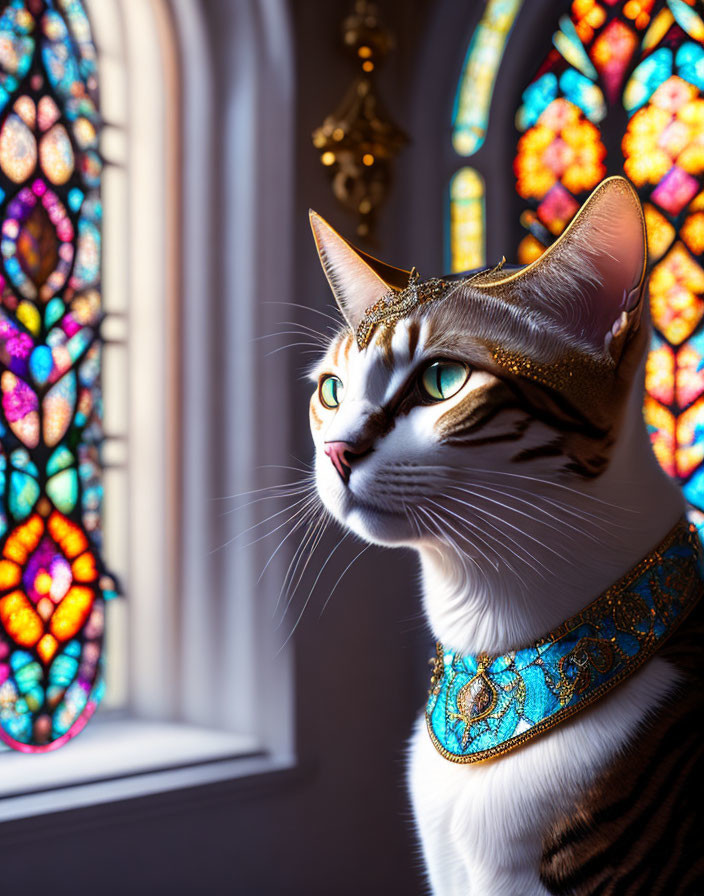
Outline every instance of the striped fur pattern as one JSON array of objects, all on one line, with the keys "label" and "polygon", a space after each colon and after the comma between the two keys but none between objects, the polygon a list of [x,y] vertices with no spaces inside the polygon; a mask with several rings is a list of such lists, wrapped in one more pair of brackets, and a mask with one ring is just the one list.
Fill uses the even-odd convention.
[{"label": "striped fur pattern", "polygon": [[664,646],[659,655],[679,670],[681,678],[676,696],[666,702],[644,727],[636,739],[581,797],[575,810],[556,819],[545,837],[540,876],[551,893],[578,896],[693,896],[704,893],[704,851],[701,844],[704,831],[704,741],[700,733],[704,714],[704,671],[702,667],[702,645],[704,641],[704,601],[681,632],[676,633]]},{"label": "striped fur pattern", "polygon": [[[346,322],[310,375],[316,386],[309,405],[318,491],[325,508],[345,527],[374,544],[413,547],[419,555],[424,608],[433,637],[459,652],[498,654],[530,644],[582,609],[656,545],[684,512],[683,496],[655,462],[642,418],[643,363],[649,336],[645,304],[643,218],[631,187],[614,178],[598,188],[567,231],[540,261],[516,274],[495,271],[458,283],[447,295],[374,332],[362,351],[356,346],[355,329],[367,309],[390,290],[403,287],[402,273],[357,252],[316,215],[311,220],[323,267]],[[459,767],[437,754],[420,720],[410,748],[409,787],[432,893],[494,896],[652,892],[635,885],[657,873],[672,888],[651,891],[696,894],[685,855],[696,816],[679,799],[691,791],[695,760],[684,760],[684,750],[692,747],[697,689],[687,685],[698,643],[689,622],[671,646],[589,710],[496,761]],[[446,400],[431,401],[420,386],[424,369],[440,359],[466,365],[465,383]],[[333,408],[322,400],[321,385],[330,374],[339,378],[341,401]],[[651,845],[666,817],[672,856],[666,860]]]}]

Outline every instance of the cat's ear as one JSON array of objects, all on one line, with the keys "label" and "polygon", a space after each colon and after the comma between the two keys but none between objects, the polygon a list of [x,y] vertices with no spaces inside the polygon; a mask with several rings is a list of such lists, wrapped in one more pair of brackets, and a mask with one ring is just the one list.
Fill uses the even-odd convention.
[{"label": "cat's ear", "polygon": [[320,215],[310,210],[310,221],[320,260],[326,276],[342,314],[351,328],[355,330],[366,310],[383,296],[393,290],[400,290],[409,284],[410,272],[390,266],[355,248],[335,231]]},{"label": "cat's ear", "polygon": [[647,240],[643,211],[635,190],[625,178],[616,176],[606,179],[596,188],[559,239],[536,261],[516,273],[492,278],[478,288],[490,291],[501,290],[503,296],[547,313],[576,337],[585,341],[596,350],[605,350],[618,360],[627,333],[637,328],[642,309],[647,255]]}]

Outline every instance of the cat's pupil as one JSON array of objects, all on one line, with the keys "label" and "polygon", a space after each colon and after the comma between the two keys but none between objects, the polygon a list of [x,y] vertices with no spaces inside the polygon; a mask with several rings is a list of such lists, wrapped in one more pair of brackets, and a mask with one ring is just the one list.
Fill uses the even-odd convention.
[{"label": "cat's pupil", "polygon": [[464,364],[448,361],[439,361],[433,363],[426,368],[421,378],[421,384],[426,396],[435,401],[440,401],[450,398],[458,392],[467,380],[468,370]]}]

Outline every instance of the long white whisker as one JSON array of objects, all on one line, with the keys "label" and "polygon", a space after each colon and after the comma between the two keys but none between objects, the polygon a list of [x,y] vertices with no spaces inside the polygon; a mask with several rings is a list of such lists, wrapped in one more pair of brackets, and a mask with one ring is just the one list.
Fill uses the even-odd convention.
[{"label": "long white whisker", "polygon": [[501,477],[506,477],[517,478],[532,481],[551,486],[567,491],[580,497],[597,503],[613,509],[624,510],[618,505],[605,501],[587,493],[548,479],[544,479],[524,474],[511,473],[503,470],[485,470],[477,468],[466,468],[469,472],[497,475]]},{"label": "long white whisker", "polygon": [[337,550],[345,541],[350,533],[346,532],[341,540],[337,542],[328,554],[327,558],[322,565],[313,583],[305,600],[302,608],[291,632],[282,646],[285,646],[289,639],[293,634],[308,605],[322,574],[330,560]]},{"label": "long white whisker", "polygon": [[[459,532],[438,514],[429,508],[418,506],[417,510],[423,513],[431,527],[431,532],[435,531],[437,537],[445,541],[455,552],[460,561],[466,569],[465,561],[469,561],[485,579],[486,574],[476,559],[463,550],[452,536],[447,531],[448,527],[463,541],[480,552],[479,553],[486,557],[467,536]],[[487,562],[496,568],[495,564],[487,558]],[[489,551],[490,547],[483,542]]]},{"label": "long white whisker", "polygon": [[[613,517],[590,512],[581,507],[578,509],[573,505],[563,501],[556,500],[545,495],[536,493],[535,490],[528,489],[517,486],[511,483],[501,482],[502,488],[510,490],[510,494],[524,494],[530,496],[530,500],[525,502],[529,504],[538,499],[547,503],[564,513],[568,514],[575,517],[581,521],[587,521],[588,518],[599,522],[606,523],[610,522]],[[493,487],[490,483],[482,484],[486,487]],[[471,481],[472,486],[476,486],[478,483]]]},{"label": "long white whisker", "polygon": [[307,346],[304,350],[297,353],[300,355],[304,355],[313,354],[320,355],[321,349],[313,343],[307,342],[298,342],[294,343],[289,343],[278,347],[264,354],[265,359],[279,352]]},{"label": "long white whisker", "polygon": [[[282,523],[274,528],[274,529],[245,544],[244,547],[248,548],[271,536],[281,529],[297,516],[307,510],[307,504],[302,505],[295,513]],[[306,500],[312,504],[310,505],[315,505],[315,496],[311,496]]]},{"label": "long white whisker", "polygon": [[[305,497],[298,500],[288,505],[281,510],[237,533],[229,539],[223,544],[213,549],[209,552],[211,555],[227,547],[242,536],[286,512],[308,500],[312,500],[312,495],[306,499]],[[267,537],[277,531],[282,526],[280,526],[261,537]],[[249,547],[261,539],[257,539],[249,543],[244,546]],[[287,520],[281,525],[286,525]]]},{"label": "long white whisker", "polygon": [[367,544],[358,553],[346,566],[336,581],[321,609],[320,616],[322,616],[338,585],[347,572],[356,561],[373,545]]},{"label": "long white whisker", "polygon": [[[498,537],[487,531],[486,525],[481,527],[457,515],[453,514],[468,530],[471,535],[471,539],[464,534],[460,536],[467,544],[476,546],[474,541],[478,540],[503,561],[513,574],[518,575],[517,571],[505,556],[507,551],[520,563],[533,567],[530,561],[521,556]],[[437,519],[444,525],[448,524],[444,517],[436,511],[432,511]],[[446,514],[453,512],[439,504],[438,505]],[[487,539],[499,546],[499,550],[487,543]],[[490,560],[491,565],[498,570],[497,563]],[[519,547],[523,555],[528,553]],[[453,528],[456,533],[460,535],[457,529]],[[539,571],[535,570],[539,575]]]},{"label": "long white whisker", "polygon": [[274,332],[263,334],[253,338],[254,342],[262,341],[266,339],[275,338],[285,336],[296,336],[306,338],[310,344],[314,344],[323,347],[329,345],[329,338],[317,331],[308,332],[307,330],[291,329],[293,330],[281,330]]},{"label": "long white whisker", "polygon": [[288,512],[311,498],[301,497],[298,500],[275,512],[238,533],[234,538],[236,539],[261,526],[281,515]]},{"label": "long white whisker", "polygon": [[[525,474],[512,473],[497,469],[485,469],[469,467],[464,467],[462,472],[477,473],[496,476],[516,478],[536,482],[573,493],[584,499],[598,503],[613,509],[629,510],[593,496],[555,481]],[[413,464],[412,471],[426,470],[435,473],[442,471],[457,474],[457,468],[447,465],[417,465]]]},{"label": "long white whisker", "polygon": [[[517,571],[505,560],[505,552],[507,551],[513,555],[516,559],[532,568],[535,572],[543,578],[545,578],[544,574],[532,564],[531,559],[539,564],[547,572],[549,572],[548,568],[539,560],[528,552],[522,545],[515,545],[516,549],[521,551],[522,557],[511,547],[504,541],[486,531],[486,526],[480,529],[475,524],[435,501],[430,501],[446,513],[448,513],[476,532],[477,528],[485,536],[491,539],[500,545],[500,554],[514,574]],[[474,512],[481,513],[481,509],[467,503],[466,506],[470,507]],[[453,500],[460,500],[450,498],[450,496],[443,496]],[[494,531],[498,532],[498,529],[494,526]],[[498,517],[494,517],[502,522]],[[476,534],[472,537],[477,537]]]},{"label": "long white whisker", "polygon": [[[571,524],[564,520],[560,520],[551,514],[542,511],[536,506],[532,506],[533,513],[526,512],[482,493],[483,492],[454,485],[447,485],[449,489],[471,495],[496,505],[532,520],[535,520],[536,511],[542,512],[544,515],[556,520],[560,523],[560,527],[547,522],[542,523],[556,532],[561,532],[561,528],[568,528],[578,533],[580,536],[588,538],[599,544],[599,539],[595,536]],[[530,506],[530,502],[524,500],[507,494],[507,497],[513,497],[515,501],[519,501]],[[498,491],[486,485],[483,490],[502,494]],[[461,501],[467,506],[474,506]],[[459,500],[449,496],[451,500]]]},{"label": "long white whisker", "polygon": [[[460,538],[474,549],[496,570],[498,570],[498,563],[496,559],[492,559],[484,553],[478,545],[469,539],[455,528],[451,523],[438,514],[426,507],[418,506],[417,509],[427,515],[432,516],[444,526],[446,526]],[[491,550],[490,546],[485,543],[482,539],[478,538],[485,546],[487,550]],[[477,566],[476,561],[469,555],[468,559],[472,560]],[[442,538],[442,530],[438,528],[438,533]],[[459,551],[464,555],[466,552]],[[444,509],[441,505],[436,505]]]},{"label": "long white whisker", "polygon": [[[305,561],[298,574],[296,581],[292,585],[293,579],[293,575],[287,591],[288,599],[283,609],[281,623],[282,623],[300,585],[313,556],[321,541],[329,524],[329,519],[323,511],[316,528],[313,539]],[[294,569],[294,576],[296,574]]]},{"label": "long white whisker", "polygon": [[310,493],[314,490],[314,486],[309,486],[286,492],[282,492],[275,494],[260,496],[254,499],[236,507],[226,510],[217,516],[220,518],[227,516],[264,501],[277,500],[290,497],[294,497],[300,495],[306,495]]},{"label": "long white whisker", "polygon": [[312,464],[307,467],[297,467],[288,465],[272,464],[266,464],[257,466],[257,469],[271,469],[292,471],[312,476],[314,468]]},{"label": "long white whisker", "polygon": [[330,339],[339,332],[339,327],[336,331],[330,326],[327,331],[323,331],[299,321],[289,320],[280,322],[285,326],[291,326],[315,335],[327,343],[329,343]]},{"label": "long white whisker", "polygon": [[275,489],[279,489],[299,487],[314,487],[314,483],[310,482],[306,483],[305,480],[298,480],[293,482],[277,484],[230,495],[217,497],[210,499],[213,501],[219,501],[232,500],[236,498],[245,497],[266,491],[272,491]]},{"label": "long white whisker", "polygon": [[283,595],[289,593],[289,589],[298,569],[306,549],[308,545],[314,537],[319,525],[324,517],[323,507],[317,506],[313,510],[308,516],[305,532],[294,552],[289,563],[278,594],[274,609],[275,614],[278,609]]},{"label": "long white whisker", "polygon": [[[256,583],[260,582],[270,564],[287,539],[304,524],[309,517],[315,513],[316,507],[313,505],[304,512],[301,517],[284,536],[270,556],[260,573]],[[278,600],[277,605],[274,609],[275,613],[278,606]]]},{"label": "long white whisker", "polygon": [[263,304],[273,304],[284,305],[301,309],[320,315],[330,320],[339,329],[344,328],[344,321],[340,318],[336,318],[332,315],[315,308],[298,303],[285,301],[266,300]]},{"label": "long white whisker", "polygon": [[[559,559],[565,559],[564,556],[547,544],[531,535],[521,528],[510,523],[501,517],[494,514],[487,510],[476,505],[447,495],[449,499],[468,507],[473,511],[481,513],[483,516],[487,516],[505,526],[513,530],[554,554]],[[537,558],[533,558],[544,568],[547,569]]]}]

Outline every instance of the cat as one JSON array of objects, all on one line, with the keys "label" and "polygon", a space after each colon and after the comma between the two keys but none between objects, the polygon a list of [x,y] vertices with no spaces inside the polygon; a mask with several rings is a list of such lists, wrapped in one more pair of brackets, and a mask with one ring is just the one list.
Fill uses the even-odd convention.
[{"label": "cat", "polygon": [[[683,494],[656,462],[642,415],[644,362],[649,341],[646,232],[641,204],[628,181],[616,176],[601,182],[559,239],[537,261],[521,269],[494,268],[454,278],[421,280],[417,273],[391,267],[354,248],[313,211],[310,219],[321,263],[345,322],[311,376],[316,385],[310,404],[317,490],[326,509],[344,526],[372,544],[414,547],[419,555],[424,609],[438,647],[427,712],[418,720],[409,751],[408,784],[430,889],[439,896],[544,896],[548,894],[704,894],[702,751],[696,725],[703,711],[701,557],[697,536],[686,522]],[[593,633],[552,668],[546,657],[519,674],[517,658],[560,649],[579,620]],[[661,599],[664,635],[657,640],[644,603]],[[557,715],[528,718],[528,707],[544,692]],[[667,551],[681,550],[677,565],[662,573]],[[526,714],[507,735],[499,730],[515,712]],[[607,623],[599,616],[613,603]]]}]

